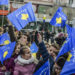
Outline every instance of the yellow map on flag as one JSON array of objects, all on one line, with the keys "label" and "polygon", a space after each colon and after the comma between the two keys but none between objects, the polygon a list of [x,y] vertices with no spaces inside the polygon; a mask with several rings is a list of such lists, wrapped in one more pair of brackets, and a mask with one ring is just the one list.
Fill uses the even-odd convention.
[{"label": "yellow map on flag", "polygon": [[29,14],[20,14],[22,15],[21,19],[23,20],[27,20],[29,16],[27,15]]},{"label": "yellow map on flag", "polygon": [[63,23],[62,22],[62,18],[60,17],[58,18],[56,18],[56,22],[59,24]]}]

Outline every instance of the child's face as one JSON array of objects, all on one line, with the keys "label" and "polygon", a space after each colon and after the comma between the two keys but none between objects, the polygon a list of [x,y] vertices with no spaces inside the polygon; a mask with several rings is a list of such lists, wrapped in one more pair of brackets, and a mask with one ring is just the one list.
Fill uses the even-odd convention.
[{"label": "child's face", "polygon": [[48,53],[53,56],[54,56],[54,54],[56,50],[56,47],[55,49],[52,45],[48,50]]},{"label": "child's face", "polygon": [[20,45],[19,43],[16,47],[15,52],[17,55],[20,51]]},{"label": "child's face", "polygon": [[23,35],[22,36],[20,39],[20,43],[23,45],[25,45],[27,42],[27,36]]},{"label": "child's face", "polygon": [[23,56],[23,58],[27,60],[31,58],[31,53],[29,49],[25,49],[25,54],[21,56]]}]

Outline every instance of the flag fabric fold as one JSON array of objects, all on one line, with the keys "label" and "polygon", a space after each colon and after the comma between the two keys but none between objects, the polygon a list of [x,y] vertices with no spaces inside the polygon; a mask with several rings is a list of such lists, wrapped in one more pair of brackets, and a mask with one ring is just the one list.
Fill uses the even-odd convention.
[{"label": "flag fabric fold", "polygon": [[50,68],[49,61],[46,61],[34,74],[32,75],[50,75]]},{"label": "flag fabric fold", "polygon": [[34,22],[36,20],[35,17],[32,6],[32,4],[30,2],[20,8],[13,12],[8,15],[7,16],[10,21],[14,26],[15,28],[16,26],[16,29],[20,31],[20,30],[26,26],[29,22]]},{"label": "flag fabric fold", "polygon": [[62,10],[62,7],[59,7],[53,17],[50,22],[51,25],[56,26],[64,27],[67,20],[67,17]]},{"label": "flag fabric fold", "polygon": [[11,57],[12,54],[14,50],[16,42],[13,42],[7,45],[3,45],[5,46],[0,47],[0,60],[3,65],[3,61],[6,60]]},{"label": "flag fabric fold", "polygon": [[5,33],[0,36],[0,45],[6,45],[10,43],[11,42],[10,39],[8,32]]},{"label": "flag fabric fold", "polygon": [[35,42],[34,41],[30,47],[31,52],[33,53],[37,53],[38,49],[38,48]]},{"label": "flag fabric fold", "polygon": [[67,59],[61,72],[60,75],[68,75],[75,74],[75,48],[72,48],[72,50],[70,50],[69,55]]},{"label": "flag fabric fold", "polygon": [[64,44],[61,48],[56,58],[56,60],[62,55],[70,51],[71,49],[72,51],[72,49],[75,45],[74,46],[75,42],[75,35],[74,37],[75,33],[75,28],[73,28],[68,25],[66,25],[68,36]]}]

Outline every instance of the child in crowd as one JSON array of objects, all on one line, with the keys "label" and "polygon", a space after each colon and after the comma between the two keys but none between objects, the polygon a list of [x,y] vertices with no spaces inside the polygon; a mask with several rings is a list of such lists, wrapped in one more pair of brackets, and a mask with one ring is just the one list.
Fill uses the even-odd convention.
[{"label": "child in crowd", "polygon": [[[36,70],[35,71],[39,69],[41,66],[42,65],[47,61],[49,58],[50,65],[50,69],[51,75],[52,75],[52,71],[54,63],[54,59],[53,58],[48,52],[48,51],[45,46],[44,41],[43,43],[42,38],[40,34],[38,34],[38,39],[39,45],[38,43],[39,51],[43,59],[43,62],[38,64]],[[43,64],[42,64],[42,63],[43,63]]]},{"label": "child in crowd", "polygon": [[33,57],[32,56],[30,50],[31,49],[27,46],[25,46],[21,48],[20,53],[20,54],[17,58],[16,60],[15,58],[15,64],[14,75],[33,75],[33,73],[35,69],[37,63],[38,63],[37,59],[36,59]]},{"label": "child in crowd", "polygon": [[56,56],[57,56],[59,50],[59,46],[58,45],[53,43],[54,44],[49,45],[51,44],[45,43],[45,45],[47,49],[49,54],[53,57],[54,61],[56,60]]},{"label": "child in crowd", "polygon": [[60,73],[67,59],[68,55],[68,53],[63,54],[65,55],[60,56],[57,60],[57,62],[56,60],[53,68],[53,75],[60,75]]},{"label": "child in crowd", "polygon": [[27,36],[25,35],[21,35],[21,39],[20,37],[19,41],[22,46],[27,44]]},{"label": "child in crowd", "polygon": [[53,57],[54,61],[56,60],[56,57],[58,53],[59,49],[59,47],[55,44],[51,44],[48,49],[47,49],[49,54]]},{"label": "child in crowd", "polygon": [[52,75],[60,75],[61,70],[60,66],[57,65],[57,63],[55,63],[54,66]]}]

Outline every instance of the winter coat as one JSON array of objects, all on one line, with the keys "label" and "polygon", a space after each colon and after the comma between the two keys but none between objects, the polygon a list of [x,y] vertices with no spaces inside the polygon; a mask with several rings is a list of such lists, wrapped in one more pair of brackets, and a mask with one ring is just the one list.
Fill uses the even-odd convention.
[{"label": "winter coat", "polygon": [[3,67],[0,67],[0,75],[6,75],[3,73],[8,72],[13,72],[15,64],[14,62],[14,58],[9,58],[11,59],[8,59],[4,61],[4,65],[6,68],[6,70],[4,72],[1,68]]},{"label": "winter coat", "polygon": [[11,58],[4,61],[4,65],[6,68],[8,72],[11,68],[11,72],[15,71],[14,70],[14,67],[15,65],[14,61],[17,57],[16,53],[15,56],[11,57]]},{"label": "winter coat", "polygon": [[19,57],[15,60],[16,65],[15,63],[14,75],[33,75],[33,73],[35,69],[36,66],[35,59],[32,57],[28,60],[23,59],[21,56],[17,56]]},{"label": "winter coat", "polygon": [[11,72],[11,75],[13,75],[14,67],[15,67],[15,63],[14,62],[15,58],[17,58],[17,57],[16,53],[14,56],[4,61],[3,67],[4,65],[6,68],[5,72],[4,70],[3,72],[2,67],[0,67],[0,75],[5,75],[6,72]]},{"label": "winter coat", "polygon": [[1,66],[0,68],[0,75],[5,75],[5,71],[2,71]]}]

